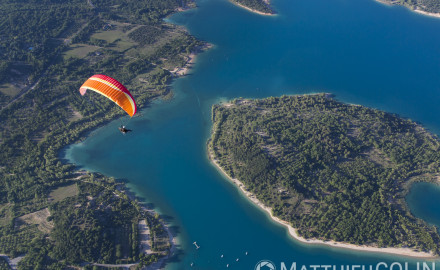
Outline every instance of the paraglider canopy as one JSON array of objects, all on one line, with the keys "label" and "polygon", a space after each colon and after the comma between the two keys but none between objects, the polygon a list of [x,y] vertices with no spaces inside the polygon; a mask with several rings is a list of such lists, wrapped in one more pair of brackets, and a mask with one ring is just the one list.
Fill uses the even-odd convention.
[{"label": "paraglider canopy", "polygon": [[84,95],[88,89],[92,90],[107,97],[118,105],[131,117],[136,113],[137,107],[134,98],[126,88],[126,87],[116,80],[110,77],[105,75],[98,74],[91,77],[81,86],[79,90],[82,96]]}]

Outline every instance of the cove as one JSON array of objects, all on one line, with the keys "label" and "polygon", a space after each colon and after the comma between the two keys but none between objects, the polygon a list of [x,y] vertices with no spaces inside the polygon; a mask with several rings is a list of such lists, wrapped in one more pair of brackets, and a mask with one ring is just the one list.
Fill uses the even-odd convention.
[{"label": "cove", "polygon": [[[433,132],[440,132],[440,79],[440,20],[413,13],[403,7],[388,7],[371,0],[276,0],[272,2],[278,16],[261,16],[237,7],[225,0],[199,0],[197,9],[175,14],[169,21],[186,27],[191,34],[215,45],[212,49],[199,55],[191,74],[176,80],[172,86],[175,96],[172,101],[158,101],[142,111],[142,117],[132,119],[129,126],[135,131],[123,137],[117,129],[118,120],[96,130],[84,142],[70,147],[65,154],[68,160],[82,168],[127,180],[132,188],[171,222],[179,241],[179,252],[165,269],[226,269],[226,264],[230,263],[230,269],[253,269],[260,260],[268,259],[280,266],[281,262],[302,264],[353,265],[376,264],[380,262],[410,262],[414,267],[416,259],[376,253],[368,253],[329,247],[305,245],[292,240],[285,228],[271,221],[267,215],[251,203],[208,162],[205,145],[211,129],[211,104],[238,97],[252,98],[320,92],[331,92],[339,100],[381,109],[418,121]],[[195,240],[202,247],[197,251],[192,244]]]},{"label": "cove", "polygon": [[417,217],[425,220],[430,224],[434,225],[438,228],[440,228],[440,186],[430,183],[425,183],[414,183],[411,189],[406,198],[407,202],[412,213]]}]

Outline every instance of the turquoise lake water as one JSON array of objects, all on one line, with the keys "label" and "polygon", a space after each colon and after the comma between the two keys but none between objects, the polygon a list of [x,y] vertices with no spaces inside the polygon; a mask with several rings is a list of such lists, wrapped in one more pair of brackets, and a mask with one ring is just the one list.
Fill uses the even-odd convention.
[{"label": "turquoise lake water", "polygon": [[406,199],[410,207],[411,212],[417,217],[426,220],[430,224],[437,226],[437,228],[440,228],[440,186],[429,183],[415,183],[412,187]]},{"label": "turquoise lake water", "polygon": [[[274,261],[279,270],[281,261],[289,267],[294,260],[297,264],[362,265],[375,265],[379,262],[415,262],[415,260],[393,255],[360,252],[330,247],[305,245],[292,240],[284,227],[271,221],[269,216],[251,203],[208,162],[206,155],[206,143],[211,128],[210,109],[212,104],[237,97],[260,98],[270,96],[323,92],[333,93],[338,100],[382,109],[422,123],[428,129],[439,134],[440,128],[440,20],[413,13],[402,7],[389,7],[370,0],[273,0],[273,6],[279,14],[275,16],[260,16],[235,6],[224,0],[198,0],[198,8],[174,15],[167,20],[186,27],[196,37],[214,44],[214,48],[199,55],[191,75],[178,79],[173,83],[174,99],[169,102],[156,102],[143,111],[143,116],[131,120],[128,127],[135,131],[123,137],[116,128],[121,122],[115,121],[93,132],[87,140],[68,149],[65,156],[81,168],[128,180],[132,189],[154,207],[171,223],[179,241],[179,252],[168,265],[166,269],[226,269],[226,264],[230,264],[229,269],[254,269],[257,262],[264,259]],[[425,196],[420,192],[409,199],[416,215],[425,218],[429,215],[430,204],[425,208],[417,196]],[[195,240],[202,247],[197,251],[192,244]],[[427,221],[439,225],[440,217]],[[439,197],[439,191],[433,191],[432,198]],[[436,206],[433,211],[438,213],[440,209]]]}]

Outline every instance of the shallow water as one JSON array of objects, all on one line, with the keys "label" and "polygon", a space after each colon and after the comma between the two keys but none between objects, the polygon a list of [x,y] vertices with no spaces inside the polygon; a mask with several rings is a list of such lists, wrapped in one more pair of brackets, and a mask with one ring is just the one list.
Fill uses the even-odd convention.
[{"label": "shallow water", "polygon": [[[144,116],[131,120],[129,127],[135,131],[123,137],[117,130],[118,120],[97,130],[85,141],[68,149],[66,155],[69,160],[81,167],[128,180],[133,189],[156,207],[173,225],[178,237],[180,253],[166,269],[190,269],[190,263],[194,261],[194,269],[224,269],[229,262],[231,269],[253,269],[258,261],[269,258],[280,268],[280,262],[304,264],[328,264],[332,265],[375,264],[379,262],[409,261],[403,257],[300,244],[290,238],[285,228],[271,221],[265,213],[253,205],[208,162],[206,155],[206,144],[211,126],[210,113],[212,103],[237,97],[261,97],[320,92],[331,92],[340,100],[386,110],[420,122],[434,132],[440,130],[440,54],[440,20],[419,15],[400,7],[388,7],[369,0],[348,1],[344,0],[275,0],[273,4],[279,14],[275,16],[260,16],[235,6],[224,0],[199,0],[197,9],[176,14],[167,20],[186,26],[193,35],[214,44],[214,48],[199,55],[191,75],[176,80],[173,84],[175,98],[169,102],[158,102],[142,112]],[[192,241],[196,241],[202,247],[196,251]]]}]

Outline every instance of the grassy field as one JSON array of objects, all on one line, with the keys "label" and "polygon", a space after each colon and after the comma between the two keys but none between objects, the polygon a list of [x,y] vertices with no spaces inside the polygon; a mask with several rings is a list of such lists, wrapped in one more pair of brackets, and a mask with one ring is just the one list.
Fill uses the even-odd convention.
[{"label": "grassy field", "polygon": [[75,44],[71,45],[69,50],[63,53],[64,60],[65,59],[72,57],[83,58],[87,56],[90,52],[93,52],[101,48],[97,46],[95,46],[84,44]]},{"label": "grassy field", "polygon": [[49,200],[54,203],[62,200],[69,197],[77,196],[79,192],[78,188],[76,184],[72,184],[72,185],[61,187],[58,188],[52,191],[49,195]]},{"label": "grassy field", "polygon": [[44,233],[49,233],[50,231],[53,227],[53,223],[47,220],[47,219],[50,215],[48,208],[43,208],[45,209],[28,214],[27,214],[16,219],[16,224],[19,225],[23,224],[30,225],[37,225],[39,230]]},{"label": "grassy field", "polygon": [[126,51],[136,46],[136,43],[125,39],[121,39],[115,43],[115,47],[111,48],[113,49],[121,52]]},{"label": "grassy field", "polygon": [[112,43],[116,41],[116,40],[124,37],[125,35],[122,30],[118,29],[114,29],[114,30],[100,31],[92,35],[91,38],[99,39],[107,41],[108,43]]},{"label": "grassy field", "polygon": [[10,97],[14,97],[19,93],[21,89],[15,86],[10,83],[5,83],[0,85],[0,92],[1,92],[6,95]]},{"label": "grassy field", "polygon": [[[90,37],[93,39],[105,40],[109,44],[109,48],[116,51],[122,52],[134,47],[138,44],[132,41],[127,36],[130,31],[124,32],[123,28],[129,24],[124,24],[116,23],[112,22],[110,29],[98,31]],[[140,26],[135,26],[131,31],[135,29]]]},{"label": "grassy field", "polygon": [[73,109],[72,106],[68,106],[70,113],[71,111],[71,116],[67,120],[71,122],[74,121],[81,119],[83,117],[81,113],[80,112]]}]

